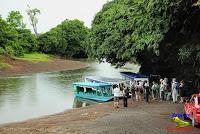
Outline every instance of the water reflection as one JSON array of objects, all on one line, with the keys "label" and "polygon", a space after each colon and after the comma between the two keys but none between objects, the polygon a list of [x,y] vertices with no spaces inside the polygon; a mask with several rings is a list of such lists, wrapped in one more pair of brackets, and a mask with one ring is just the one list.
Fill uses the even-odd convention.
[{"label": "water reflection", "polygon": [[77,108],[84,107],[92,105],[98,104],[98,102],[85,99],[77,97],[74,98],[73,108]]},{"label": "water reflection", "polygon": [[[109,77],[116,77],[121,78],[119,71],[124,70],[123,68],[119,69],[115,69],[106,63],[99,64],[97,63],[91,63],[89,68],[71,71],[67,71],[52,73],[41,73],[30,75],[25,76],[7,77],[0,78],[0,123],[5,123],[19,121],[28,119],[56,113],[61,112],[67,109],[76,108],[96,104],[97,102],[90,101],[78,98],[74,98],[74,91],[72,87],[72,82],[83,81],[86,75],[97,75]],[[130,65],[129,68],[132,68],[134,72],[138,72],[138,67],[134,65]]]}]

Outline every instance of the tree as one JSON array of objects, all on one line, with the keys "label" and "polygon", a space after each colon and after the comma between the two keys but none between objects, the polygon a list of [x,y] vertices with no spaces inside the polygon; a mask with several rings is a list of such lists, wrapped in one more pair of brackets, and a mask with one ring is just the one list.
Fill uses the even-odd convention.
[{"label": "tree", "polygon": [[84,23],[78,20],[66,20],[56,27],[51,29],[50,31],[39,36],[40,48],[41,51],[47,53],[55,54],[68,57],[85,57],[86,55],[85,47],[86,45],[86,41],[89,30],[88,28],[84,26]]},{"label": "tree", "polygon": [[33,28],[34,32],[36,36],[38,35],[37,26],[38,22],[38,18],[36,16],[41,13],[39,9],[35,8],[31,9],[31,8],[28,4],[28,8],[27,13],[31,22],[31,24]]},{"label": "tree", "polygon": [[23,17],[20,13],[19,11],[11,11],[8,16],[7,18],[7,22],[12,26],[19,29],[19,28],[24,29],[26,25],[23,23]]},{"label": "tree", "polygon": [[24,54],[24,53],[28,53],[33,52],[37,50],[37,41],[35,35],[32,34],[30,30],[25,28],[25,26],[23,22],[23,17],[20,13],[19,11],[11,11],[8,16],[6,21],[0,17],[0,54],[7,54],[13,56],[20,56]]},{"label": "tree", "polygon": [[141,65],[140,72],[147,74],[159,74],[164,77],[177,77],[181,79],[196,81],[196,87],[200,87],[200,75],[199,44],[200,40],[199,36],[200,28],[198,27],[200,24],[200,10],[194,6],[194,1],[182,0],[183,1],[177,0],[174,1],[170,0],[115,0],[105,4],[102,10],[97,13],[93,21],[89,39],[90,49],[90,56],[94,57],[101,61],[105,60],[117,66],[121,66],[128,62],[136,62]]},{"label": "tree", "polygon": [[17,30],[18,32],[18,40],[20,44],[20,45],[23,49],[23,53],[29,53],[38,51],[38,42],[36,36],[34,34],[33,35],[29,29],[21,29]]},{"label": "tree", "polygon": [[147,0],[115,0],[105,4],[103,8],[95,17],[92,25],[90,42],[92,51],[91,50],[92,55],[100,60],[106,59],[108,63],[109,62],[118,66],[124,65],[128,61],[134,61],[138,58],[137,55],[147,49],[153,52],[157,55],[159,54],[158,48],[160,43],[164,37],[164,34],[169,30],[170,24],[169,24],[171,17],[170,13],[173,3],[168,0],[161,1],[157,0],[158,1],[151,0],[145,1]]},{"label": "tree", "polygon": [[6,21],[1,18],[0,19],[0,44],[1,54],[16,55],[20,55],[22,52],[22,48],[23,47],[19,46],[18,37],[18,33],[15,28],[8,24]]}]

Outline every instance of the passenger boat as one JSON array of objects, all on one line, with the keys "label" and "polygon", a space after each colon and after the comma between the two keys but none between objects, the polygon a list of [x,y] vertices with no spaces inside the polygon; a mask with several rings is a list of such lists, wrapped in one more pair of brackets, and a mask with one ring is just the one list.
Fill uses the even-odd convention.
[{"label": "passenger boat", "polygon": [[79,97],[92,100],[99,101],[104,101],[102,102],[108,101],[112,99],[113,99],[112,90],[112,86],[111,84],[103,83],[87,82],[76,82],[78,83],[73,83],[73,84],[75,91],[75,96],[78,97]]},{"label": "passenger boat", "polygon": [[129,80],[133,81],[133,80],[137,82],[140,81],[144,82],[145,80],[149,86],[149,77],[143,74],[130,72],[120,72],[120,73],[126,80]]}]

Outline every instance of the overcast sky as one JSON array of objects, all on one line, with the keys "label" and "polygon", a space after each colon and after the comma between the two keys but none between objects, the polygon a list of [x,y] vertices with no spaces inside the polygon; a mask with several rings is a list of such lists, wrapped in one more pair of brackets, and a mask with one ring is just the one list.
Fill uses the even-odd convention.
[{"label": "overcast sky", "polygon": [[24,17],[24,21],[27,25],[27,27],[32,29],[26,13],[27,7],[27,5],[29,5],[33,8],[37,8],[41,10],[41,15],[39,15],[38,31],[41,32],[45,32],[49,30],[50,28],[54,27],[66,19],[78,19],[84,22],[86,26],[90,27],[91,23],[92,20],[96,13],[101,10],[102,6],[109,0],[0,0],[0,13],[4,19],[5,18],[6,18],[9,12],[13,10],[17,10],[21,12],[21,13]]}]

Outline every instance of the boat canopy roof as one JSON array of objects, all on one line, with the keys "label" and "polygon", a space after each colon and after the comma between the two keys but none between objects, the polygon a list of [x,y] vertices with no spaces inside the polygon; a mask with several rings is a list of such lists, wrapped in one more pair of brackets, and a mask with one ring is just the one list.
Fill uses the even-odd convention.
[{"label": "boat canopy roof", "polygon": [[111,84],[103,83],[87,82],[77,82],[72,84],[75,86],[86,87],[111,87],[112,85]]},{"label": "boat canopy roof", "polygon": [[132,79],[137,78],[150,78],[147,76],[139,73],[127,72],[120,72],[121,75],[128,78]]},{"label": "boat canopy roof", "polygon": [[97,76],[86,76],[85,79],[88,80],[102,83],[114,84],[118,84],[124,82],[125,82],[125,80],[116,78],[112,78]]}]

